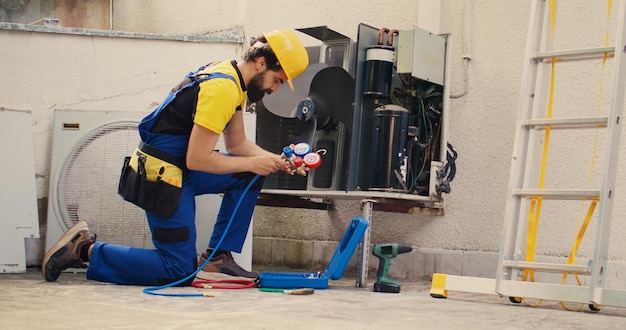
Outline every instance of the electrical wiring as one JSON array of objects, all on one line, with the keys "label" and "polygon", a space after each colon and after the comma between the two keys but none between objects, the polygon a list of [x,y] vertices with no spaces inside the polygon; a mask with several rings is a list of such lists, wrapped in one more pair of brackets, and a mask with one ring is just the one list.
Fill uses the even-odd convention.
[{"label": "electrical wiring", "polygon": [[411,164],[407,167],[406,183],[408,192],[414,192],[418,187],[419,178],[424,174],[430,160],[434,160],[437,149],[432,146],[436,144],[441,127],[436,123],[436,119],[443,114],[435,105],[438,98],[443,96],[443,92],[438,89],[436,85],[415,79],[408,74],[399,74],[398,76],[402,83],[401,87],[395,89],[390,96],[392,101],[396,104],[404,106],[411,110],[409,114],[409,126],[413,126],[417,128],[416,132],[409,142],[410,151],[408,151],[407,164]]},{"label": "electrical wiring", "polygon": [[[247,185],[238,201],[237,201],[227,225],[220,239],[210,255],[209,255],[204,263],[198,267],[195,271],[184,278],[165,285],[153,287],[144,288],[143,292],[147,294],[162,296],[177,297],[201,297],[212,296],[201,293],[169,293],[155,292],[160,290],[176,286],[186,282],[195,277],[196,274],[207,265],[221,245],[228,231],[241,204],[243,199],[253,184],[257,181],[260,176],[259,175],[255,175],[248,185]],[[213,288],[217,288],[215,285]]]}]

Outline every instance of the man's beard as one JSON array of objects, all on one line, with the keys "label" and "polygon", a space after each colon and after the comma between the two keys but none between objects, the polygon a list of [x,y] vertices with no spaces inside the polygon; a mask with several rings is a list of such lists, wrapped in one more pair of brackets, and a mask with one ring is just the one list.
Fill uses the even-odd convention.
[{"label": "man's beard", "polygon": [[267,94],[271,94],[271,89],[263,89],[262,86],[265,74],[268,70],[267,69],[263,71],[256,74],[249,82],[247,88],[247,96],[249,101],[254,103],[259,101]]}]

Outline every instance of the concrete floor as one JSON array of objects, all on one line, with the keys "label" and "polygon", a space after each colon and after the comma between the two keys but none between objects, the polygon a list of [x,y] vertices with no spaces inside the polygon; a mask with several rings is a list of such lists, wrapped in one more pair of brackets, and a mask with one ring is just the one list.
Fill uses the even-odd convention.
[{"label": "concrete floor", "polygon": [[331,281],[328,289],[315,291],[313,295],[301,296],[262,292],[255,289],[229,290],[207,290],[188,287],[167,289],[162,292],[186,293],[211,291],[215,297],[165,297],[149,295],[142,292],[142,287],[113,285],[85,280],[84,273],[64,273],[57,282],[48,283],[43,280],[38,268],[30,268],[26,274],[0,274],[0,329],[66,329],[70,328],[99,329],[370,329],[604,329],[626,329],[626,308],[605,307],[598,313],[591,313],[587,307],[580,312],[566,311],[556,302],[543,302],[540,307],[511,304],[507,298],[450,291],[447,299],[430,298],[430,282],[401,281],[402,289],[400,294],[378,293],[372,292],[373,281],[365,288],[355,288],[355,279],[345,278],[338,281]]}]

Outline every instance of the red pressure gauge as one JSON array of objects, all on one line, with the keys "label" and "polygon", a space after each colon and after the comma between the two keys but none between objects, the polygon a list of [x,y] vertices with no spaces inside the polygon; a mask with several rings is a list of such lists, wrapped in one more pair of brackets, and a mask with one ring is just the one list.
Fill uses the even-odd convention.
[{"label": "red pressure gauge", "polygon": [[321,164],[321,156],[317,153],[313,152],[305,155],[303,158],[304,163],[307,168],[314,169],[320,166]]}]

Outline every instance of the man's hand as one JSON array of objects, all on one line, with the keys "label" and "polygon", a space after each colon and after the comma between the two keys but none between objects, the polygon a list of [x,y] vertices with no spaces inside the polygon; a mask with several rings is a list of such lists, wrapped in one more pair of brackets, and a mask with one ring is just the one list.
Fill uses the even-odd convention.
[{"label": "man's hand", "polygon": [[259,175],[266,176],[272,173],[282,170],[285,166],[285,161],[280,157],[282,156],[272,154],[267,156],[256,156],[251,158],[252,166],[252,172]]}]

